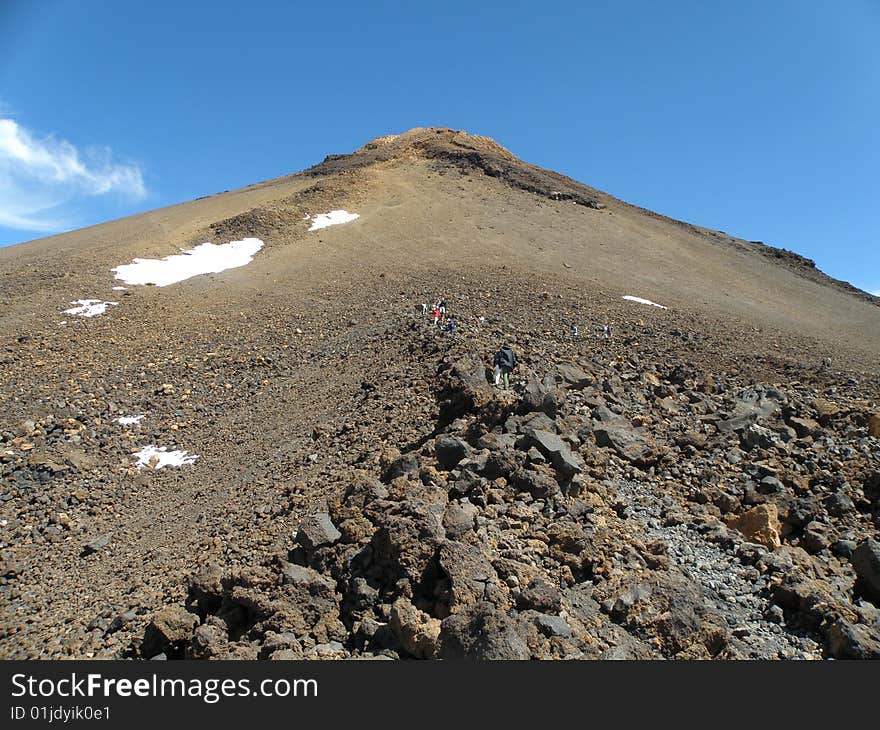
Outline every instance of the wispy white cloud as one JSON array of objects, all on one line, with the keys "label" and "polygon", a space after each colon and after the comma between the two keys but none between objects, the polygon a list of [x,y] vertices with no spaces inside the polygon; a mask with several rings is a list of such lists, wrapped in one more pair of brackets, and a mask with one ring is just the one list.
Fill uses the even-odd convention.
[{"label": "wispy white cloud", "polygon": [[141,171],[138,165],[116,163],[109,148],[90,148],[82,151],[69,142],[51,135],[39,136],[24,128],[11,118],[0,118],[0,226],[40,232],[55,232],[80,225],[79,209],[88,199],[112,195],[135,199],[145,197],[146,191]]}]

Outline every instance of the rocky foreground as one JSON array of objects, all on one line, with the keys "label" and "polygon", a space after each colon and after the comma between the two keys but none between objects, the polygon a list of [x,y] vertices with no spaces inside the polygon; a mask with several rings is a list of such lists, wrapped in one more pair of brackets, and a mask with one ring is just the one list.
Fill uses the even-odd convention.
[{"label": "rocky foreground", "polygon": [[[506,317],[492,317],[493,273],[446,288],[460,326],[454,338],[410,313],[431,284],[369,290],[370,307],[352,318],[340,296],[340,311],[299,312],[283,297],[263,300],[258,325],[243,304],[230,305],[226,321],[206,310],[194,324],[154,328],[150,301],[134,293],[138,306],[60,334],[49,326],[6,346],[2,365],[12,389],[0,431],[0,475],[4,483],[0,537],[0,650],[6,658],[371,658],[876,658],[880,649],[880,424],[876,375],[842,353],[806,361],[803,352],[823,352],[816,343],[745,325],[613,300],[607,293],[564,289],[550,296],[534,278],[506,289]],[[190,466],[137,469],[131,453],[151,441],[199,455]],[[487,365],[502,340],[509,340],[521,359],[510,392],[490,386]],[[568,335],[572,312],[590,312],[592,322],[616,321],[614,339]],[[143,413],[142,423],[120,426],[117,417]]]},{"label": "rocky foreground", "polygon": [[865,410],[865,402],[837,392],[832,400],[794,381],[785,388],[742,384],[724,375],[710,376],[683,363],[661,373],[641,366],[633,356],[601,364],[598,358],[560,364],[544,377],[523,377],[513,391],[494,389],[479,358],[440,357],[435,387],[439,406],[435,430],[416,443],[384,450],[372,464],[345,474],[326,506],[303,517],[288,546],[251,567],[209,566],[187,580],[187,601],[158,610],[130,654],[147,658],[471,658],[475,659],[880,658],[880,543],[873,539],[880,522],[880,415]]}]

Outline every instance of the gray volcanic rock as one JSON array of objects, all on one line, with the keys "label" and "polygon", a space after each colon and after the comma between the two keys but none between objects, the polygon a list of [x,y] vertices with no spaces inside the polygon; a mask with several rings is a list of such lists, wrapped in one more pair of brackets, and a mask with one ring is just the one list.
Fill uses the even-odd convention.
[{"label": "gray volcanic rock", "polygon": [[524,660],[530,657],[529,647],[518,633],[514,621],[505,613],[489,603],[478,603],[466,610],[448,617],[441,623],[439,658],[446,659],[490,660]]},{"label": "gray volcanic rock", "polygon": [[569,478],[583,471],[583,467],[579,459],[574,456],[569,447],[561,438],[551,432],[532,428],[528,428],[523,439],[526,448],[533,447],[537,448],[540,453],[550,460],[553,465],[565,478]]},{"label": "gray volcanic rock", "polygon": [[470,452],[470,448],[466,441],[453,436],[441,435],[435,441],[435,454],[441,467],[448,470],[453,468],[460,462],[468,456]]},{"label": "gray volcanic rock", "polygon": [[601,405],[594,413],[594,419],[593,432],[595,436],[597,445],[611,447],[622,457],[640,467],[647,466],[653,463],[660,457],[656,444],[649,435],[635,428],[625,419],[617,416]]},{"label": "gray volcanic rock", "polygon": [[558,366],[557,371],[561,383],[566,387],[576,390],[580,390],[585,388],[592,384],[593,378],[581,368],[571,364],[563,363]]},{"label": "gray volcanic rock", "polygon": [[880,607],[880,542],[869,537],[856,548],[852,555],[851,560],[865,595]]},{"label": "gray volcanic rock", "polygon": [[831,625],[828,632],[830,653],[834,657],[840,659],[880,659],[880,634],[866,625],[854,624],[843,621],[837,621]]},{"label": "gray volcanic rock", "polygon": [[557,407],[557,399],[555,381],[548,375],[543,381],[533,378],[528,381],[520,407],[521,412],[528,413],[539,411],[544,413],[551,418],[555,418]]},{"label": "gray volcanic rock", "polygon": [[468,502],[450,502],[444,514],[443,521],[443,525],[448,538],[454,540],[458,539],[474,529],[479,510],[476,506]]},{"label": "gray volcanic rock", "polygon": [[341,533],[333,524],[328,513],[317,513],[310,516],[299,525],[297,531],[297,542],[306,549],[310,550],[334,543],[341,537]]}]

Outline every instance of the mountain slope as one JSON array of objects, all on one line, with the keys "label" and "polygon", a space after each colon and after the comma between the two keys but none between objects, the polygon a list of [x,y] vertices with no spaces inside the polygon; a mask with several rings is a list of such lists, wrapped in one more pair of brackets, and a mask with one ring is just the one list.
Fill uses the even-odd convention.
[{"label": "mountain slope", "polygon": [[[877,312],[869,295],[852,293],[793,258],[766,248],[639,210],[559,175],[528,166],[489,140],[443,130],[414,130],[402,136],[377,140],[349,156],[334,157],[298,175],[0,251],[12,312],[19,307],[15,295],[31,281],[62,275],[80,277],[83,268],[96,269],[95,285],[105,277],[103,271],[136,256],[161,256],[202,240],[252,235],[268,239],[262,270],[296,273],[302,264],[320,275],[355,256],[360,267],[429,269],[447,262],[457,267],[504,265],[521,272],[538,270],[587,285],[598,285],[700,311],[731,315],[876,351],[880,341]],[[358,208],[362,218],[355,227],[334,229],[331,240],[308,235],[303,215],[321,210],[321,206]],[[23,271],[22,263],[39,271]],[[43,265],[40,254],[51,253]]]},{"label": "mountain slope", "polygon": [[[431,128],[375,140],[351,155],[334,156],[298,174],[0,251],[2,442],[3,656],[115,656],[133,652],[186,654],[192,637],[141,639],[154,611],[197,600],[201,633],[219,628],[217,606],[243,611],[223,590],[249,590],[266,615],[228,622],[217,654],[266,655],[284,625],[297,635],[298,652],[380,651],[363,637],[372,621],[393,625],[389,606],[406,597],[427,619],[400,604],[395,611],[429,627],[444,621],[447,651],[471,652],[466,617],[479,606],[441,597],[442,550],[478,551],[476,572],[490,562],[500,584],[492,609],[518,610],[545,633],[524,640],[533,656],[594,656],[624,645],[635,656],[805,656],[867,652],[871,640],[831,640],[843,631],[858,636],[871,615],[846,556],[830,550],[835,541],[859,543],[876,528],[877,443],[870,418],[877,410],[880,311],[873,300],[823,276],[798,259],[642,210],[554,173],[525,164],[489,139]],[[266,244],[247,265],[161,287],[135,286],[116,292],[111,269],[139,257],[163,257],[207,240],[219,244],[253,236]],[[722,565],[745,547],[721,528],[753,507],[773,503],[779,514],[785,560],[753,556],[763,583],[752,591],[744,572],[730,587],[746,606],[740,616],[706,582],[724,580]],[[393,581],[387,563],[350,575],[351,554],[393,528],[406,531],[442,503],[452,513],[478,508],[474,529],[431,545],[424,585],[411,574],[419,548],[400,537]],[[547,639],[559,622],[529,614],[513,586],[528,575],[569,591],[560,600],[572,611],[586,585],[610,606],[578,624],[576,645]],[[641,580],[663,584],[647,606],[688,606],[701,646],[686,645],[618,598]],[[483,451],[509,466],[494,476],[478,473],[482,495],[455,496],[456,467],[437,457],[437,437],[463,437],[467,453]],[[785,593],[786,622],[764,618],[779,578],[805,586],[795,568],[823,582],[837,613],[818,620]],[[545,453],[522,448],[537,412],[583,463],[576,489]],[[322,511],[354,522],[331,552],[305,550],[295,536],[302,520]],[[479,380],[501,340],[509,340],[521,358],[513,394],[498,393]],[[637,442],[647,433],[659,446],[648,461],[620,454],[607,439],[604,408],[627,420]],[[308,617],[279,618],[277,586],[303,584],[322,598]],[[133,454],[148,444],[196,454],[192,465],[138,470]],[[442,296],[459,323],[455,338],[430,326],[413,308]],[[542,555],[537,544],[581,544],[586,529],[596,550],[576,565],[557,551]],[[114,301],[102,316],[81,319],[61,312],[81,298]],[[350,223],[309,231],[316,215],[340,208],[360,214]],[[200,570],[215,570],[227,588],[185,585]],[[382,598],[370,609],[351,593],[359,577]],[[752,637],[731,637],[722,624],[739,619],[752,627]],[[528,569],[503,563],[505,551],[530,554]],[[840,493],[854,505],[838,514],[825,503]],[[387,471],[401,453],[417,470]],[[717,425],[748,412],[738,431]],[[610,342],[593,336],[607,322],[615,332]],[[624,300],[624,295],[648,298],[667,310]],[[657,540],[668,545],[667,561],[651,552]],[[143,414],[138,425],[115,420]]]}]

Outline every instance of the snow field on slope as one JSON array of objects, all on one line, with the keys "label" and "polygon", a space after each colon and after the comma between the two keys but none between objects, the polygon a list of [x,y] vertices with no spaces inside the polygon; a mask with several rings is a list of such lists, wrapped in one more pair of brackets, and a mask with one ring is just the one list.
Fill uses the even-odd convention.
[{"label": "snow field on slope", "polygon": [[622,297],[625,300],[647,305],[653,306],[662,309],[668,309],[667,307],[656,303],[650,300],[630,295],[626,295]]},{"label": "snow field on slope", "polygon": [[167,466],[179,466],[193,464],[199,456],[190,453],[184,450],[175,450],[169,451],[167,447],[157,447],[154,445],[149,445],[144,447],[133,455],[137,458],[136,466],[139,470],[147,467],[151,467],[157,469]]},{"label": "snow field on slope", "polygon": [[347,223],[361,217],[355,213],[350,213],[344,210],[333,210],[327,213],[317,215],[311,220],[313,221],[309,231],[313,231],[335,225]]},{"label": "snow field on slope", "polygon": [[200,275],[210,273],[218,273],[228,269],[241,267],[251,262],[254,255],[265,246],[262,240],[254,238],[247,238],[218,245],[209,242],[205,242],[191,249],[159,259],[150,259],[136,258],[130,263],[112,269],[116,279],[130,285],[152,285],[163,287]]},{"label": "snow field on slope", "polygon": [[93,317],[105,314],[108,305],[117,306],[118,302],[105,301],[97,299],[83,299],[69,302],[78,306],[64,310],[65,314],[83,317]]}]

